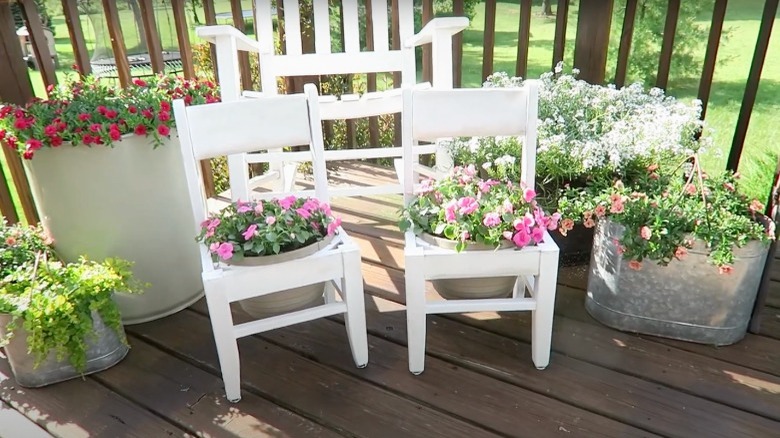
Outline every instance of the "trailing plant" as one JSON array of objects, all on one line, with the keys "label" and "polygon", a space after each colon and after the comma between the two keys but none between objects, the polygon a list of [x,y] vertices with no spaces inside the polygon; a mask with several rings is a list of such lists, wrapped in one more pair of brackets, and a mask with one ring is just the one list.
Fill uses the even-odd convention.
[{"label": "trailing plant", "polygon": [[196,240],[203,243],[210,251],[214,262],[221,260],[240,260],[247,257],[271,255],[291,251],[315,243],[335,234],[341,223],[340,218],[333,217],[329,205],[314,198],[298,198],[293,195],[279,199],[245,202],[240,200],[229,205],[203,222],[201,226],[201,231]]},{"label": "trailing plant", "polygon": [[712,263],[724,274],[730,273],[735,260],[734,248],[743,246],[751,241],[767,242],[775,237],[775,231],[763,214],[764,206],[757,200],[750,200],[739,191],[739,175],[726,172],[712,178],[702,171],[698,156],[694,155],[690,159],[674,169],[666,169],[655,164],[648,166],[644,175],[629,185],[618,180],[611,184],[592,184],[582,188],[570,188],[565,191],[559,205],[564,218],[561,222],[561,232],[565,235],[576,221],[582,221],[586,227],[594,227],[598,221],[607,219],[624,226],[625,231],[619,242],[620,250],[633,269],[640,269],[644,260],[649,259],[663,265],[685,257],[698,241],[702,243]]},{"label": "trailing plant", "polygon": [[175,124],[171,111],[171,102],[175,99],[183,99],[186,104],[200,104],[218,101],[217,88],[212,81],[191,80],[158,74],[146,80],[136,78],[128,88],[122,88],[100,82],[93,77],[81,78],[71,77],[60,85],[48,88],[49,96],[47,100],[35,100],[24,106],[7,105],[0,108],[0,139],[27,159],[32,159],[36,151],[46,147],[58,147],[66,143],[89,146],[96,145],[114,146],[126,134],[150,137],[155,147],[159,146]]},{"label": "trailing plant", "polygon": [[126,343],[120,313],[112,299],[114,292],[138,293],[144,286],[134,280],[130,269],[132,263],[118,259],[108,259],[101,263],[82,259],[75,263],[65,264],[57,260],[40,227],[8,226],[5,222],[2,227],[2,234],[6,239],[0,243],[0,255],[3,276],[0,280],[0,313],[11,315],[11,321],[5,328],[6,337],[0,340],[0,344],[5,344],[21,327],[26,331],[29,352],[34,355],[36,368],[53,352],[60,361],[67,358],[77,371],[82,371],[86,368],[88,340],[94,336],[92,313],[97,312],[108,327],[115,331],[122,342]]},{"label": "trailing plant", "polygon": [[492,179],[482,179],[477,176],[477,170],[473,164],[466,167],[457,167],[446,177],[435,180],[424,180],[414,200],[403,209],[399,226],[402,231],[412,230],[416,234],[426,233],[457,242],[456,251],[463,251],[470,241],[498,248],[506,243],[519,248],[540,243],[544,238],[546,230],[555,230],[558,226],[559,214],[547,215],[535,202],[536,193],[533,188],[525,187],[508,181],[502,182]]}]

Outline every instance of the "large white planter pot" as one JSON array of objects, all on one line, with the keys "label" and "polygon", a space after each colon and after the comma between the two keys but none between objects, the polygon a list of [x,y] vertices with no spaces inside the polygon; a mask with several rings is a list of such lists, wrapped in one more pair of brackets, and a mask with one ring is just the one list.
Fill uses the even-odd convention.
[{"label": "large white planter pot", "polygon": [[64,145],[58,148],[40,150],[26,164],[34,198],[44,225],[53,238],[56,252],[68,262],[74,262],[82,255],[99,262],[109,257],[119,257],[134,262],[133,271],[137,279],[151,284],[142,295],[117,294],[116,299],[125,324],[135,324],[158,319],[184,309],[199,299],[203,295],[198,247],[195,241],[192,214],[176,131],[172,129],[171,138],[155,150],[147,137],[128,135],[113,147],[97,146],[89,147]]}]

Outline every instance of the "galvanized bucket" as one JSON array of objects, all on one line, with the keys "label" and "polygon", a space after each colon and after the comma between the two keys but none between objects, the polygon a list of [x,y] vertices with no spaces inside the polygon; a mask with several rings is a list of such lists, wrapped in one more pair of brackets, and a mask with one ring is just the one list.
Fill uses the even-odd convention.
[{"label": "galvanized bucket", "polygon": [[[439,279],[431,281],[435,290],[445,299],[470,299],[503,298],[511,296],[517,276],[502,276],[500,277],[462,278],[454,279]],[[455,251],[456,242],[428,234],[421,234],[420,238],[427,243]],[[495,251],[496,248],[469,241],[465,251]],[[498,250],[512,248],[511,244],[507,242],[501,246]]]},{"label": "galvanized bucket", "polygon": [[[81,372],[76,371],[66,357],[63,361],[57,361],[56,352],[51,351],[47,359],[36,368],[34,366],[35,357],[28,353],[27,332],[21,326],[21,320],[9,343],[4,348],[13,373],[19,385],[25,387],[40,387],[52,384],[101,371],[111,367],[123,359],[129,350],[128,346],[122,342],[114,330],[106,326],[98,313],[93,311],[92,315],[94,336],[88,336],[86,340],[87,348],[87,361],[85,370]],[[7,314],[0,314],[0,338],[5,337],[6,326],[11,320],[11,316]]]},{"label": "galvanized bucket", "polygon": [[640,270],[631,269],[618,251],[617,239],[622,238],[624,226],[602,219],[597,226],[590,265],[586,303],[586,310],[601,323],[620,330],[713,345],[727,345],[739,341],[745,334],[767,254],[767,247],[756,241],[748,243],[745,247],[735,249],[736,261],[730,274],[719,274],[717,268],[708,262],[708,256],[702,242],[697,242],[683,260],[674,260],[665,267],[648,260],[643,262]]}]

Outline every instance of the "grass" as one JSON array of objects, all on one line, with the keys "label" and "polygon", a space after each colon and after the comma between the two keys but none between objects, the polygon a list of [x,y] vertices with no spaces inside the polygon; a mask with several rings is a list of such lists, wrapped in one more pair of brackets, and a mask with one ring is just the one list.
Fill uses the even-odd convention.
[{"label": "grass", "polygon": [[[764,0],[743,0],[739,2],[730,2],[727,10],[725,28],[729,30],[730,37],[721,43],[711,96],[706,118],[715,146],[705,158],[705,165],[712,173],[724,169],[734,132],[758,31]],[[780,151],[778,130],[773,127],[773,117],[780,109],[780,37],[777,30],[780,26],[776,19],[774,32],[767,55],[757,99],[752,115],[739,171],[744,175],[743,187],[749,195],[764,200],[768,193],[776,161]],[[497,7],[496,40],[494,55],[494,71],[514,72],[517,48],[517,33],[520,9],[517,0],[500,0]],[[536,0],[532,20],[527,77],[536,78],[551,67],[555,19],[539,16]],[[481,82],[484,4],[479,4],[470,28],[464,32],[463,85],[467,87],[478,87]],[[61,68],[57,75],[63,76],[73,61],[68,34],[62,16],[55,15],[54,22],[57,50],[61,58]],[[674,57],[667,93],[681,99],[696,98],[698,79],[681,77],[675,73]],[[566,47],[564,61],[571,65],[577,21],[577,2],[573,2],[569,12]],[[123,31],[132,44],[138,40],[136,25],[129,10],[120,10]],[[168,39],[169,14],[158,9],[157,16],[163,39]],[[87,17],[81,17],[89,47],[94,46],[95,34]],[[45,95],[40,76],[36,71],[30,74],[37,96]],[[231,11],[228,0],[217,0],[216,13]],[[711,8],[705,8],[706,13],[697,21],[709,27]],[[622,17],[617,7],[612,21],[621,22]],[[191,41],[198,41],[191,28]],[[249,8],[249,2],[245,0],[245,8]],[[699,61],[703,61],[703,49]]]}]

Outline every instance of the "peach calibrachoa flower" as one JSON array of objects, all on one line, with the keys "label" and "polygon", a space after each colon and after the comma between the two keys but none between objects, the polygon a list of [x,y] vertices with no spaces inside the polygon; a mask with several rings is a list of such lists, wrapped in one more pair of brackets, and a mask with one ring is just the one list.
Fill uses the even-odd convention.
[{"label": "peach calibrachoa flower", "polygon": [[630,260],[628,264],[629,268],[630,268],[637,271],[642,269],[642,263],[636,260]]},{"label": "peach calibrachoa flower", "polygon": [[687,248],[683,247],[684,246],[679,246],[675,251],[675,252],[674,256],[679,260],[681,260],[686,256],[688,252]]},{"label": "peach calibrachoa flower", "polygon": [[733,267],[729,265],[724,265],[719,267],[719,273],[722,274],[727,275],[732,273],[733,271]]},{"label": "peach calibrachoa flower", "polygon": [[642,226],[640,230],[640,237],[645,240],[650,240],[652,236],[652,232],[650,228],[646,226]]}]

